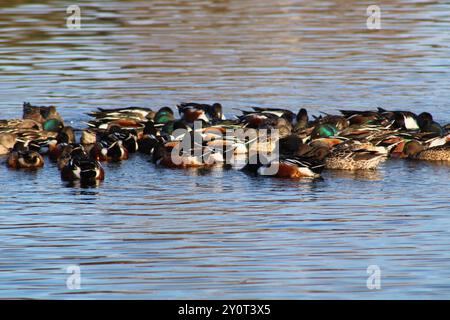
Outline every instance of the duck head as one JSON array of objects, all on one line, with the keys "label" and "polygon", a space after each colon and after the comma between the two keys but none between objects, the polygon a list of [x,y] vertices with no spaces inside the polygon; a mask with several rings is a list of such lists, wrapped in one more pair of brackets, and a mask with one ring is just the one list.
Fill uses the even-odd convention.
[{"label": "duck head", "polygon": [[338,132],[337,128],[333,125],[329,124],[321,124],[323,125],[319,125],[313,130],[312,134],[312,138],[328,138],[336,135]]},{"label": "duck head", "polygon": [[165,124],[169,122],[174,120],[174,114],[171,108],[167,107],[161,107],[163,108],[159,109],[157,113],[155,114],[154,121],[155,124]]},{"label": "duck head", "polygon": [[425,149],[425,148],[420,142],[416,140],[412,140],[412,141],[407,142],[404,146],[402,154],[403,154],[403,157],[408,158],[413,158]]},{"label": "duck head", "polygon": [[54,118],[46,120],[43,124],[43,130],[51,132],[59,132],[63,129],[64,125],[63,124],[59,119]]},{"label": "duck head", "polygon": [[219,103],[213,103],[209,108],[208,113],[213,121],[215,121],[226,120],[226,119],[223,113],[223,108],[221,104]]},{"label": "duck head", "polygon": [[307,128],[309,120],[309,118],[307,110],[305,108],[301,108],[297,114],[296,117],[296,129],[302,130]]}]

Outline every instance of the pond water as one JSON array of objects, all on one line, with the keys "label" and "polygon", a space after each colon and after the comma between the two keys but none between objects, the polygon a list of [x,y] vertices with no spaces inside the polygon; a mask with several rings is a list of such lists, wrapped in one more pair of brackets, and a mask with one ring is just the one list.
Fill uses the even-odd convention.
[{"label": "pond water", "polygon": [[[56,166],[47,162],[45,168],[34,173],[8,170],[0,158],[0,298],[228,299],[237,298],[301,299],[318,298],[402,298],[450,298],[450,244],[449,165],[390,160],[374,173],[325,172],[323,181],[293,181],[250,177],[236,170],[188,171],[155,168],[145,156],[137,155],[124,163],[106,165],[106,180],[96,188],[72,188],[61,181]],[[57,105],[62,116],[75,127],[83,127],[87,112],[99,107],[142,106],[156,108],[185,101],[222,102],[228,116],[249,105],[283,107],[296,111],[303,105],[314,115],[345,107],[368,109],[378,107],[432,112],[443,124],[449,122],[450,80],[450,4],[443,1],[384,1],[381,5],[381,30],[368,30],[366,25],[368,1],[225,0],[221,1],[76,1],[82,12],[81,30],[68,30],[66,8],[74,1],[8,1],[0,3],[0,118],[20,118],[22,102]],[[370,264],[381,269],[381,290],[368,290],[366,283]],[[71,265],[81,268],[81,288],[66,286]]]}]

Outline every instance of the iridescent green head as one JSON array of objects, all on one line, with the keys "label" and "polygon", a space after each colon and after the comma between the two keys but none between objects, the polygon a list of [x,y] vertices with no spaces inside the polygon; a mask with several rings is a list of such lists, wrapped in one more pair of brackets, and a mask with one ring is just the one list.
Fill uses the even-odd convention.
[{"label": "iridescent green head", "polygon": [[64,126],[62,122],[60,120],[51,118],[53,119],[51,119],[46,120],[43,124],[43,128],[45,131],[56,132],[60,132]]},{"label": "iridescent green head", "polygon": [[334,136],[338,133],[338,129],[333,125],[329,124],[322,124],[324,125],[320,125],[313,130],[312,137],[315,138],[326,138]]},{"label": "iridescent green head", "polygon": [[154,123],[157,124],[165,124],[169,122],[174,120],[174,116],[173,112],[170,108],[166,107],[163,107],[157,112],[154,119]]}]

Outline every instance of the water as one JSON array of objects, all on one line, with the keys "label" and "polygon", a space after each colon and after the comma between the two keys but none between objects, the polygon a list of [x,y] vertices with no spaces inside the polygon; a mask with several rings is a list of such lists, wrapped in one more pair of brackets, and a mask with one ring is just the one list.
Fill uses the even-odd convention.
[{"label": "water", "polygon": [[[450,298],[450,229],[448,183],[449,165],[389,160],[376,174],[326,172],[322,181],[291,181],[250,177],[238,171],[179,171],[155,167],[139,154],[125,163],[106,165],[107,178],[98,188],[82,189],[61,183],[57,168],[51,163],[36,173],[12,171],[0,165],[0,298],[144,298],[148,299],[267,298],[414,298]],[[0,118],[20,118],[22,101],[58,105],[65,119],[78,128],[89,118],[83,114],[98,106],[109,107],[135,105],[155,108],[184,101],[222,102],[228,115],[247,105],[287,107],[295,111],[305,105],[313,115],[346,107],[408,109],[418,112],[431,111],[441,122],[450,122],[447,112],[450,99],[450,22],[448,1],[382,1],[382,30],[366,30],[366,9],[371,1],[198,1],[77,1],[82,11],[82,30],[66,29],[66,8],[73,1],[5,1],[0,4]],[[367,266],[378,265],[381,269],[381,290],[367,290]],[[81,289],[71,290],[66,285],[68,266],[81,266]]]}]

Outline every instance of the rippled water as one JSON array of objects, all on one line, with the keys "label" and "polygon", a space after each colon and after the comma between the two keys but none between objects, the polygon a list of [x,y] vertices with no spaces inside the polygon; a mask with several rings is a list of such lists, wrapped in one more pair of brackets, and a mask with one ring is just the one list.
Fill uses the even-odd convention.
[{"label": "rippled water", "polygon": [[[123,164],[107,164],[107,178],[98,188],[82,189],[61,183],[57,168],[51,163],[36,173],[12,171],[0,165],[0,298],[292,298],[450,298],[450,246],[449,165],[390,160],[376,173],[359,174],[326,172],[322,181],[291,181],[250,177],[238,171],[179,171],[155,167],[139,154]],[[66,29],[66,7],[74,1],[8,1],[0,3],[0,119],[21,117],[21,103],[56,104],[67,121],[80,128],[88,118],[83,114],[99,106],[107,107],[131,105],[157,107],[190,100],[223,103],[229,116],[234,113],[233,108],[251,105],[286,107],[296,110],[305,105],[313,114],[345,107],[408,109],[433,112],[441,122],[450,122],[447,111],[450,98],[450,4],[443,1],[382,1],[382,30],[371,31],[366,28],[366,9],[371,1],[237,1],[77,1],[82,11],[82,30]],[[367,266],[378,265],[382,272],[381,290],[367,290]],[[74,265],[81,266],[81,288],[75,291],[66,287],[67,267]]]}]

